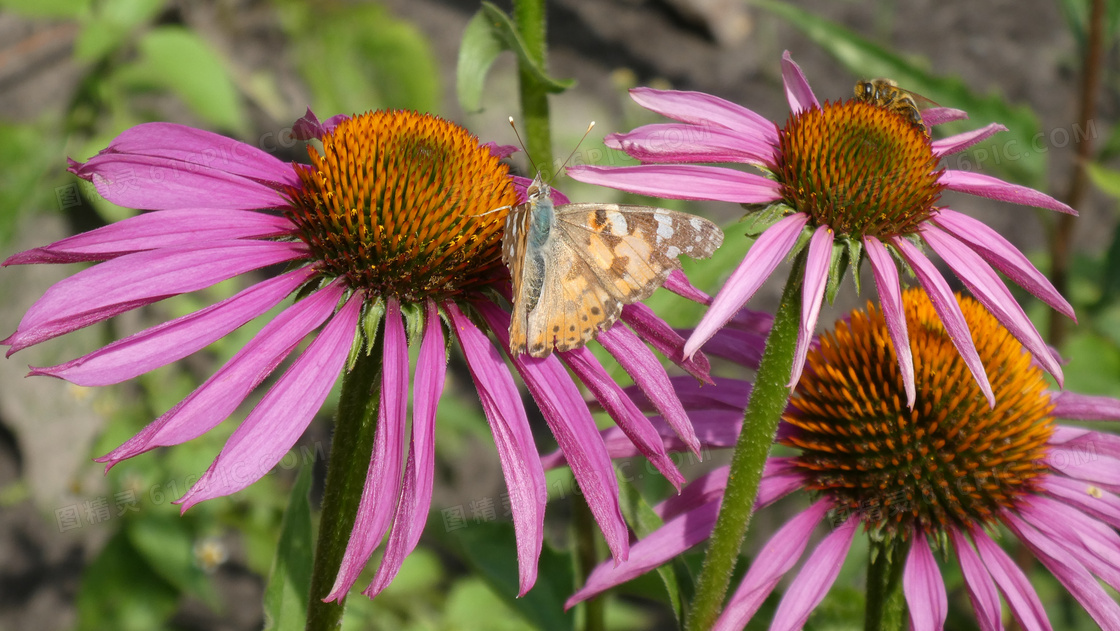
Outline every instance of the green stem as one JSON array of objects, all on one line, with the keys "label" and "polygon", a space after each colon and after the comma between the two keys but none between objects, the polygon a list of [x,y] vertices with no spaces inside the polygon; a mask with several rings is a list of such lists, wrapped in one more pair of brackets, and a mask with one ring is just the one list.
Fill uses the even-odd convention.
[{"label": "green stem", "polygon": [[802,279],[806,255],[804,250],[797,257],[789,276],[766,345],[743,421],[743,427],[732,458],[726,491],[698,580],[696,594],[686,626],[689,631],[701,631],[711,628],[720,611],[741,546],[749,525],[764,466],[781,417],[790,396],[789,380],[799,324],[802,297]]},{"label": "green stem", "polygon": [[344,376],[328,463],[311,586],[306,631],[327,631],[341,628],[345,598],[338,602],[325,603],[321,600],[330,592],[351,534],[370,462],[379,409],[382,365],[382,344],[379,336],[370,354],[360,353],[352,370]]},{"label": "green stem", "polygon": [[[552,176],[552,154],[548,97],[547,86],[534,77],[528,68],[519,67],[520,102],[529,156],[547,180]],[[513,15],[519,33],[525,44],[528,55],[542,68],[546,70],[546,13],[545,0],[514,0]]]},{"label": "green stem", "polygon": [[907,621],[907,610],[902,589],[902,571],[904,567],[907,548],[906,544],[895,545],[883,542],[872,542],[869,557],[866,590],[865,631],[902,631]]},{"label": "green stem", "polygon": [[[582,494],[572,498],[574,541],[576,564],[577,583],[576,588],[583,586],[591,572],[597,566],[600,556],[596,546],[597,534],[597,524]],[[605,601],[600,597],[593,597],[583,603],[584,619],[583,631],[602,631],[606,630],[605,619]]]}]

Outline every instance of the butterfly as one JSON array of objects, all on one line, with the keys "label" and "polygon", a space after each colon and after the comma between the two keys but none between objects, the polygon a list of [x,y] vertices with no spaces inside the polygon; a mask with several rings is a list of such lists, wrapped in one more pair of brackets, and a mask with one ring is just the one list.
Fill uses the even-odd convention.
[{"label": "butterfly", "polygon": [[511,354],[527,353],[534,357],[545,357],[555,350],[566,351],[581,347],[617,321],[623,306],[649,297],[680,264],[678,258],[682,253],[694,258],[709,258],[723,241],[723,233],[714,223],[691,214],[648,206],[587,203],[553,205],[550,188],[538,174],[527,190],[528,201],[511,209],[506,217],[501,257],[510,270],[513,285],[512,316],[509,333]]}]

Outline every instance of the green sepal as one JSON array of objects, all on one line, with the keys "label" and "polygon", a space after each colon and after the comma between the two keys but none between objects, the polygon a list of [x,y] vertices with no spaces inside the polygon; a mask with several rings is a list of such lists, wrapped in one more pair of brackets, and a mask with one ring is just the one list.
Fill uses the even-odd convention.
[{"label": "green sepal", "polygon": [[380,324],[386,309],[384,300],[379,296],[375,301],[364,303],[360,317],[358,332],[351,347],[347,362],[347,371],[352,370],[360,355],[364,354],[368,355],[371,353],[378,335]]},{"label": "green sepal", "polygon": [[425,324],[425,310],[422,303],[400,303],[401,311],[404,318],[406,332],[409,345],[418,344],[423,335]]},{"label": "green sepal", "polygon": [[861,294],[861,278],[860,274],[863,254],[862,240],[849,237],[845,239],[847,247],[847,257],[852,269],[852,274],[857,296]]},{"label": "green sepal", "polygon": [[783,202],[777,202],[764,205],[756,204],[742,204],[741,206],[747,211],[741,220],[746,229],[745,235],[755,240],[764,232],[786,216],[796,211]]},{"label": "green sepal", "polygon": [[841,239],[837,239],[833,241],[828,276],[828,281],[826,287],[826,298],[829,304],[833,303],[838,292],[844,275],[848,267],[848,249]]}]

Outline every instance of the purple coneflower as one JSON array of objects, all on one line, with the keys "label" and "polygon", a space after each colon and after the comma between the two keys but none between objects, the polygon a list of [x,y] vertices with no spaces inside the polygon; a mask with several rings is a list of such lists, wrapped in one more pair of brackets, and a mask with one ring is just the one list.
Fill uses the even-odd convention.
[{"label": "purple coneflower", "polygon": [[[758,509],[799,490],[816,500],[774,533],[758,553],[714,628],[741,629],[779,582],[798,563],[822,522],[835,527],[816,544],[786,590],[770,629],[800,629],[834,582],[861,523],[879,552],[901,564],[901,587],[914,629],[943,629],[947,614],[947,595],[934,552],[957,559],[980,629],[1002,629],[1000,595],[1022,629],[1053,629],[1040,600],[1024,573],[996,542],[1003,527],[1013,533],[1105,629],[1120,629],[1120,606],[1097,582],[1120,588],[1120,439],[1114,434],[1054,423],[1056,418],[1093,422],[1120,420],[1120,400],[1048,390],[1042,371],[1010,331],[971,297],[957,301],[996,394],[997,406],[991,409],[924,291],[912,288],[901,295],[917,377],[917,404],[909,408],[884,311],[870,304],[838,322],[808,354],[807,367],[785,413],[778,441],[797,450],[797,456],[769,458],[756,505]],[[634,545],[627,563],[600,565],[570,601],[570,605],[643,573],[705,540],[712,531],[727,479],[726,466],[699,479],[656,508],[666,524]],[[681,395],[691,408],[717,409],[731,401],[745,404],[741,385],[718,400],[699,391]],[[739,428],[726,424],[700,430],[704,443],[732,444]],[[614,456],[636,453],[615,441]],[[717,353],[715,340],[705,348]]]},{"label": "purple coneflower", "polygon": [[[972,172],[937,168],[940,159],[1007,129],[997,124],[932,142],[922,128],[892,110],[857,100],[818,103],[802,72],[786,52],[781,68],[791,114],[783,128],[748,109],[704,93],[634,88],[630,94],[640,105],[682,123],[654,124],[607,137],[607,144],[649,164],[629,167],[578,166],[568,169],[574,179],[658,197],[737,202],[762,213],[759,224],[765,227],[685,345],[686,354],[695,352],[739,310],[783,259],[807,245],[800,327],[789,386],[799,379],[826,287],[839,285],[835,271],[868,258],[903,371],[908,402],[914,403],[914,376],[901,309],[899,278],[892,254],[908,265],[932,299],[939,317],[960,344],[958,348],[993,406],[991,388],[948,284],[915,243],[925,242],[1061,384],[1061,366],[1046,350],[1046,344],[992,267],[1003,273],[1061,313],[1073,318],[1073,309],[1040,272],[1006,239],[976,220],[937,204],[942,191],[948,190],[1075,214],[1072,208],[1038,191]],[[934,125],[967,117],[963,111],[936,107],[923,112],[925,125]],[[685,164],[689,162],[750,164],[764,172],[764,176],[728,168]]]},{"label": "purple coneflower", "polygon": [[[266,474],[297,441],[326,399],[339,374],[372,356],[381,368],[376,434],[356,520],[330,599],[343,599],[385,534],[390,533],[382,563],[366,594],[375,595],[390,582],[419,538],[429,510],[434,471],[434,420],[447,366],[445,325],[463,352],[493,433],[509,492],[516,533],[522,595],[534,585],[547,495],[544,474],[518,389],[503,357],[510,318],[499,296],[508,292],[508,273],[501,262],[502,227],[508,207],[524,199],[525,179],[512,177],[501,161],[513,148],[483,145],[463,128],[433,116],[399,111],[382,111],[319,122],[310,112],[294,126],[298,137],[322,141],[322,154],[310,145],[311,166],[286,163],[241,142],[177,124],[151,123],[126,130],[98,155],[70,168],[112,203],[154,211],[10,257],[4,264],[98,262],[49,288],[4,342],[13,352],[168,297],[199,290],[244,273],[283,263],[288,269],[210,307],[132,335],[72,361],[31,371],[90,387],[118,383],[191,355],[294,295],[298,297],[196,391],[101,460],[110,466],[149,450],[197,438],[227,418],[309,334],[318,333],[232,435],[212,465],[178,502],[186,509],[201,501],[239,491]],[[542,359],[520,356],[512,359],[568,459],[615,558],[627,558],[628,541],[608,452],[566,364],[675,485],[683,482],[652,426],[587,348]],[[646,341],[699,377],[707,380],[707,360],[683,360],[683,339],[642,305],[630,305],[622,313],[624,323],[599,337],[696,450],[699,444],[666,373]],[[419,357],[410,380],[409,341],[420,344]],[[411,436],[406,436],[409,383],[413,386]],[[676,276],[668,284],[683,292],[688,283]]]}]

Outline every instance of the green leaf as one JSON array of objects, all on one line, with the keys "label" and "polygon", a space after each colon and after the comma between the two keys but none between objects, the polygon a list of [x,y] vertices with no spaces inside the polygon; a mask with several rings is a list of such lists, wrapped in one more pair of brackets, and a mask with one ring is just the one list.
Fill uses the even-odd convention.
[{"label": "green leaf", "polygon": [[164,8],[165,2],[161,0],[102,0],[92,5],[93,12],[82,21],[82,29],[75,42],[74,53],[76,58],[83,61],[92,62],[100,59],[128,42],[138,29],[149,22]]},{"label": "green leaf", "polygon": [[210,45],[196,34],[183,28],[168,26],[149,31],[139,42],[140,60],[122,68],[119,75],[122,81],[142,87],[152,87],[169,90],[178,96],[199,116],[209,123],[222,129],[238,133],[244,132],[249,128],[240,95],[228,71],[225,62]]},{"label": "green leaf", "polygon": [[575,83],[572,79],[556,79],[550,76],[546,72],[533,58],[529,53],[525,44],[511,18],[493,3],[483,1],[481,11],[485,15],[495,36],[503,42],[506,49],[516,53],[521,68],[528,71],[548,92],[555,93],[562,92],[572,87]]},{"label": "green leaf", "polygon": [[77,599],[77,630],[100,631],[106,629],[122,631],[146,631],[163,628],[164,624],[175,612],[179,598],[179,591],[154,571],[143,556],[131,545],[125,532],[120,531],[110,539],[99,555],[84,569]]},{"label": "green leaf", "polygon": [[215,609],[220,606],[220,601],[210,579],[195,562],[194,545],[196,538],[190,526],[190,520],[179,517],[178,512],[152,511],[129,521],[125,529],[129,541],[154,572],[181,591],[191,594]]},{"label": "green leaf", "polygon": [[307,615],[307,609],[313,563],[311,510],[308,494],[310,487],[313,466],[302,466],[292,490],[289,504],[282,521],[279,540],[264,597],[265,629],[280,631],[297,631],[305,627]]},{"label": "green leaf", "polygon": [[460,105],[466,112],[477,112],[481,110],[481,102],[486,77],[492,64],[505,47],[502,40],[491,26],[491,21],[481,8],[470,20],[464,32],[459,52],[457,68],[457,94]]},{"label": "green leaf", "polygon": [[[656,571],[664,584],[671,605],[679,625],[683,628],[688,606],[695,592],[694,578],[682,558],[677,557],[669,563],[658,567]],[[640,539],[645,537],[663,525],[662,521],[630,482],[620,481],[620,498],[621,510],[628,523]]]},{"label": "green leaf", "polygon": [[1113,198],[1120,199],[1120,172],[1103,166],[1096,162],[1087,162],[1087,172],[1092,182],[1102,191]]},{"label": "green leaf", "polygon": [[573,614],[564,611],[564,602],[571,593],[574,582],[570,558],[545,543],[540,556],[537,583],[524,597],[516,598],[518,590],[518,571],[515,536],[512,524],[504,522],[469,523],[468,527],[449,533],[448,540],[457,550],[468,565],[487,581],[509,606],[539,628],[548,631],[569,631],[574,628]]},{"label": "green leaf", "polygon": [[[966,110],[971,120],[939,126],[949,133],[956,133],[994,122],[1004,124],[1010,130],[973,147],[968,151],[945,159],[949,168],[964,170],[990,170],[1023,184],[1037,188],[1046,186],[1047,156],[1051,144],[1058,146],[1060,138],[1047,138],[1042,134],[1037,116],[1026,106],[1010,106],[997,94],[981,96],[972,91],[961,79],[937,76],[917,64],[900,57],[840,26],[788,3],[776,2],[772,0],[753,0],[754,4],[784,19],[833,56],[854,75],[864,78],[887,77],[896,80],[901,86],[946,106]],[[1071,135],[1087,133],[1075,128],[1066,132]]]},{"label": "green leaf", "polygon": [[336,114],[351,114],[376,109],[411,109],[419,111],[434,111],[440,107],[440,71],[434,54],[425,36],[410,23],[397,19],[384,6],[341,3],[308,5],[297,1],[281,4],[281,14],[285,30],[293,45],[293,57],[314,98],[314,107],[323,119]]}]

